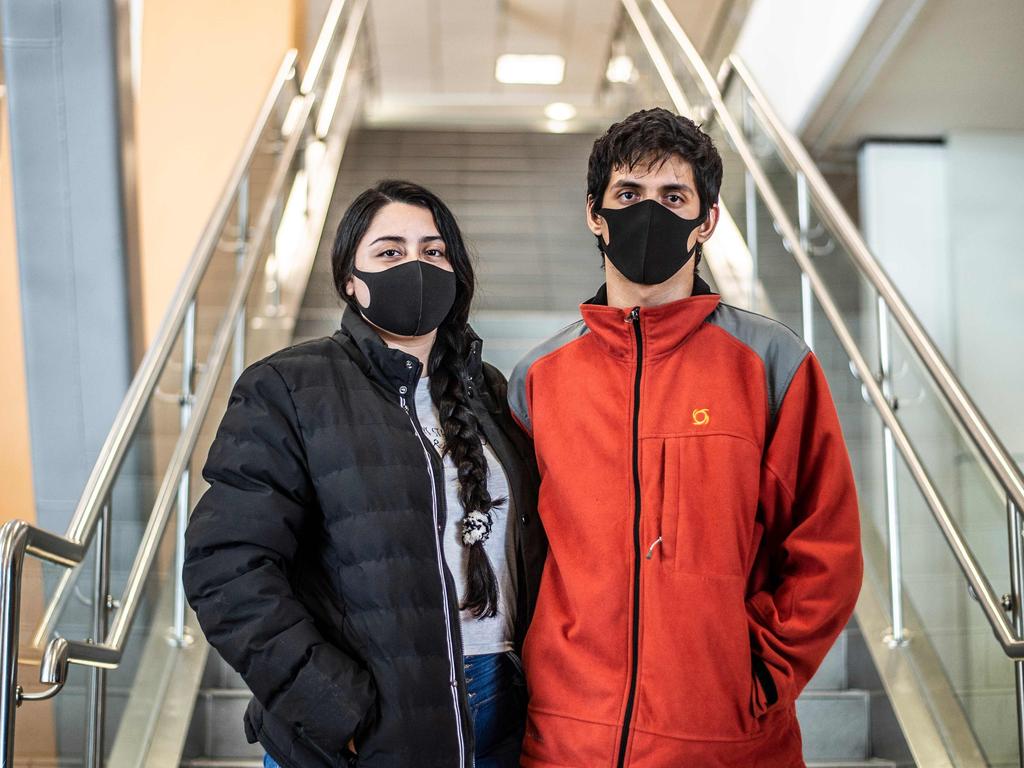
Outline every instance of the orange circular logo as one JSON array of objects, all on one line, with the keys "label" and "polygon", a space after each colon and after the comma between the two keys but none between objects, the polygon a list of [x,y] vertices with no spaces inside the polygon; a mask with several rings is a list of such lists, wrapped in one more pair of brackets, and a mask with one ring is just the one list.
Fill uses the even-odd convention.
[{"label": "orange circular logo", "polygon": [[692,413],[693,424],[699,426],[703,426],[708,424],[710,420],[709,410],[706,408],[701,408],[697,409],[694,409]]}]

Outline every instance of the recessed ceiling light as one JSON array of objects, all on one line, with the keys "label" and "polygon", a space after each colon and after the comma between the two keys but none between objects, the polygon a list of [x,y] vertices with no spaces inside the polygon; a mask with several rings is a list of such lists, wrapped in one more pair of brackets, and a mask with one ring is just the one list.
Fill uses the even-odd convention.
[{"label": "recessed ceiling light", "polygon": [[565,61],[563,57],[558,55],[516,54],[505,54],[498,57],[495,69],[495,78],[499,83],[514,84],[556,85],[561,83],[564,77]]},{"label": "recessed ceiling light", "polygon": [[554,102],[546,106],[544,110],[545,116],[551,120],[556,121],[567,121],[572,119],[576,116],[577,112],[576,108],[571,104],[562,102]]},{"label": "recessed ceiling light", "polygon": [[623,54],[614,56],[609,60],[606,71],[606,79],[612,83],[631,83],[635,78],[636,72],[632,57]]}]

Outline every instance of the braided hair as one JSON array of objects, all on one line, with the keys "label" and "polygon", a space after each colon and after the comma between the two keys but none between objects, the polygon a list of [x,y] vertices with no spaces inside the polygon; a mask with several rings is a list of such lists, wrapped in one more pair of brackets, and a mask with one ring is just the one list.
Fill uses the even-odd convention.
[{"label": "braided hair", "polygon": [[484,547],[493,526],[492,511],[506,500],[491,498],[487,485],[488,467],[481,439],[481,427],[468,402],[469,375],[466,368],[468,318],[475,286],[473,266],[454,215],[438,197],[423,187],[408,181],[386,180],[361,193],[347,209],[339,225],[332,251],[332,276],[336,291],[353,311],[361,311],[355,299],[347,294],[345,287],[352,275],[357,248],[378,211],[388,203],[399,202],[423,207],[431,212],[446,247],[446,254],[456,277],[456,298],[451,310],[439,327],[428,361],[431,399],[437,408],[446,451],[456,469],[463,514],[460,539],[469,551],[466,579],[467,587],[461,608],[479,619],[496,616],[498,609],[498,586],[496,577]]}]

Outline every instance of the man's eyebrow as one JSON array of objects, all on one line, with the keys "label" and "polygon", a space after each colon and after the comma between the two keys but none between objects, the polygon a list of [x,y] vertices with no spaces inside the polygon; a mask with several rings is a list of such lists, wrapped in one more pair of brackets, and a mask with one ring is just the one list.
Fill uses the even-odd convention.
[{"label": "man's eyebrow", "polygon": [[675,183],[671,184],[665,184],[660,187],[661,191],[666,192],[673,192],[684,191],[693,194],[694,192],[693,188],[686,184],[682,183]]},{"label": "man's eyebrow", "polygon": [[[682,183],[670,183],[662,185],[658,188],[660,192],[686,192],[691,194],[695,194],[694,189],[689,185]],[[630,188],[641,188],[642,184],[635,180],[627,178],[616,181],[610,186],[615,189]]]}]

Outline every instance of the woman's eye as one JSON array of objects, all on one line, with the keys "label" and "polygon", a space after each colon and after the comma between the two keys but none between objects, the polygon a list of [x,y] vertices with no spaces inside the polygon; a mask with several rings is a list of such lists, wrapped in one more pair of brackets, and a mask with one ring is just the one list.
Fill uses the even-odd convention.
[{"label": "woman's eye", "polygon": [[439,249],[428,249],[425,253],[429,256],[433,258],[445,258],[445,252]]},{"label": "woman's eye", "polygon": [[388,249],[382,252],[381,252],[380,256],[386,258],[396,258],[401,256],[401,252],[396,249]]}]

